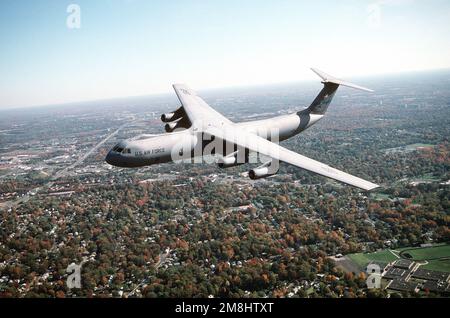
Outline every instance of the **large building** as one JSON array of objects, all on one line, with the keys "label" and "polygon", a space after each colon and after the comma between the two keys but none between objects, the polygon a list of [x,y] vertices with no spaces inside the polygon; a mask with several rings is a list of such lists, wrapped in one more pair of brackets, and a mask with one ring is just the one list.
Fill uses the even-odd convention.
[{"label": "large building", "polygon": [[405,259],[400,259],[387,265],[381,273],[383,279],[389,280],[386,288],[390,290],[401,291],[417,292],[421,290],[428,292],[450,293],[450,273],[436,271],[420,268],[421,264]]}]

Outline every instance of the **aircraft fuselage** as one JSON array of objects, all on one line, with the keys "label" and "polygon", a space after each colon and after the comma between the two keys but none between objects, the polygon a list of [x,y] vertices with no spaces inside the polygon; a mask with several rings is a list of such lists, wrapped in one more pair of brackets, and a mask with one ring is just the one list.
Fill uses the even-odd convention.
[{"label": "aircraft fuselage", "polygon": [[[210,141],[195,132],[193,128],[178,131],[157,135],[132,138],[119,142],[107,155],[105,160],[112,165],[120,167],[139,167],[169,162],[173,161],[175,147],[179,149],[181,143],[185,152],[189,149],[192,157],[201,156],[203,151],[196,152],[195,147],[204,149]],[[321,119],[324,115],[316,115],[301,111],[291,114],[278,116],[271,118],[230,124],[244,129],[266,139],[273,139],[272,133],[276,132],[278,141],[282,141],[296,135],[309,127]],[[228,154],[225,145],[222,150],[215,154],[225,156]]]}]

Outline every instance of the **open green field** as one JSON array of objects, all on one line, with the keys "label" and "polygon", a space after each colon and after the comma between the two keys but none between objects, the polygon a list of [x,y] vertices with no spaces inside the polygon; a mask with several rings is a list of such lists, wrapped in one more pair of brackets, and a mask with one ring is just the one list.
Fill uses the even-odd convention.
[{"label": "open green field", "polygon": [[396,249],[392,252],[388,249],[379,251],[372,253],[358,253],[346,255],[353,262],[362,270],[372,261],[378,261],[388,263],[399,259],[393,254],[399,255],[403,258],[410,259],[424,264],[422,268],[439,271],[450,272],[450,244],[437,244],[430,247],[409,247]]},{"label": "open green field", "polygon": [[421,266],[421,268],[426,268],[424,269],[439,271],[446,272],[450,273],[450,259],[447,259],[443,260],[438,260],[428,261],[428,264]]},{"label": "open green field", "polygon": [[401,250],[401,257],[411,259],[416,261],[429,260],[446,257],[450,258],[450,243],[445,245],[436,245],[431,247],[419,248],[409,248],[411,249],[406,248]]},{"label": "open green field", "polygon": [[384,250],[383,250],[372,253],[359,253],[351,254],[347,255],[347,257],[359,266],[362,271],[364,271],[364,270],[368,264],[372,261],[377,261],[387,263],[394,261],[398,258],[393,255],[395,254],[391,253],[388,249]]}]

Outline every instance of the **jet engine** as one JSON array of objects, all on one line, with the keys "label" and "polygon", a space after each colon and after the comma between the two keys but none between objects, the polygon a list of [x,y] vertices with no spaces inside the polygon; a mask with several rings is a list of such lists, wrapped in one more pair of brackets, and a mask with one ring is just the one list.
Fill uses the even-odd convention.
[{"label": "jet engine", "polygon": [[161,115],[161,121],[164,122],[171,122],[181,118],[185,115],[184,111],[182,107],[181,107],[176,110],[172,112],[168,113],[165,113]]},{"label": "jet engine", "polygon": [[177,124],[177,122],[170,122],[166,124],[165,127],[165,131],[167,132],[171,132],[176,128]]},{"label": "jet engine", "polygon": [[161,121],[164,122],[170,122],[175,115],[175,113],[173,112],[169,113],[165,113],[161,115]]},{"label": "jet engine", "polygon": [[177,120],[173,121],[170,122],[165,125],[165,131],[168,132],[172,132],[176,129],[181,128],[189,128],[190,126],[190,121],[186,118],[188,117],[182,117]]},{"label": "jet engine", "polygon": [[[236,151],[224,157],[220,157],[218,161],[218,167],[221,168],[227,168],[235,166],[238,166],[247,163],[249,158],[248,156],[248,152],[245,153],[245,160],[242,162],[238,161],[238,155],[238,151]],[[239,158],[240,159],[242,160],[244,158]]]},{"label": "jet engine", "polygon": [[270,160],[269,161],[260,166],[249,171],[249,175],[248,173],[250,179],[254,180],[267,177],[274,175],[278,172],[278,168],[274,169],[273,162],[274,161]]},{"label": "jet engine", "polygon": [[218,167],[221,168],[227,168],[241,165],[246,163],[244,162],[238,163],[237,160],[236,156],[232,156],[230,157],[225,157],[220,159],[218,163]]}]

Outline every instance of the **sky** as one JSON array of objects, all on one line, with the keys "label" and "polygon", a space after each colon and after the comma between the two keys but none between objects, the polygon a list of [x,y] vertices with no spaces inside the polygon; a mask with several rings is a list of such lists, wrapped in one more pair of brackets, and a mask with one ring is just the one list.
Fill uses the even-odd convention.
[{"label": "sky", "polygon": [[[309,67],[316,67],[340,78],[422,70],[450,68],[450,0],[342,0],[338,1],[264,0],[160,0],[1,0],[0,5],[0,108],[55,104],[170,92],[172,83],[183,82],[197,90],[212,88],[266,84],[309,80],[315,78]],[[80,10],[79,21],[75,12],[68,10],[69,4],[77,4]],[[80,28],[73,28],[78,20]]]}]

